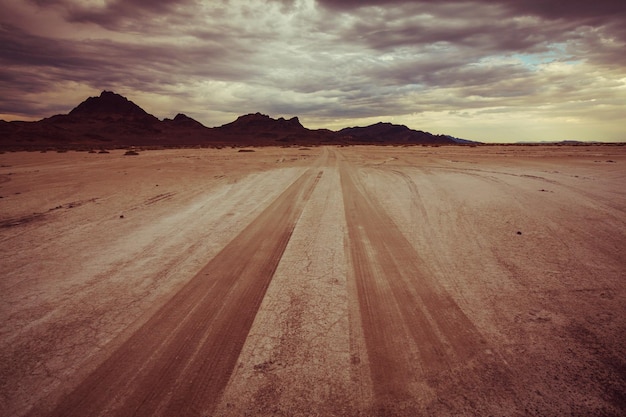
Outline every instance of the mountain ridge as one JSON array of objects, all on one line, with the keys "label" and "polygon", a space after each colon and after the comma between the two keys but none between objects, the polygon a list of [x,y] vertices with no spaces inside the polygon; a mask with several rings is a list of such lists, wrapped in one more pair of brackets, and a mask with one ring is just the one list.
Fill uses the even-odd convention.
[{"label": "mountain ridge", "polygon": [[386,138],[393,138],[395,143],[399,142],[407,144],[415,143],[450,144],[454,143],[449,136],[443,135],[434,135],[430,133],[419,130],[413,130],[404,125],[399,125],[386,122],[379,122],[372,125],[363,127],[350,127],[339,130],[338,133],[343,136],[354,137],[367,142],[375,143],[384,142]]},{"label": "mountain ridge", "polygon": [[33,122],[16,121],[10,122],[0,121],[0,148],[10,149],[81,148],[143,146],[168,147],[189,146],[266,146],[338,144],[394,144],[457,144],[449,137],[411,129],[406,126],[382,122],[363,127],[352,127],[334,131],[326,129],[309,129],[303,126],[298,117],[276,119],[258,112],[240,116],[232,122],[216,127],[208,127],[180,112],[172,119],[166,118],[160,120],[127,98],[111,91],[103,90],[99,96],[87,98],[67,114],[59,114]]}]

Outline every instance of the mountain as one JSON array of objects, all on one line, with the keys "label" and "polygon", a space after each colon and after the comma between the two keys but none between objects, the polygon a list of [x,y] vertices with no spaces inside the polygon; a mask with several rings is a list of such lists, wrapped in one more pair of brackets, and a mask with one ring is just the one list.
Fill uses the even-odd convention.
[{"label": "mountain", "polygon": [[553,141],[521,141],[515,142],[515,144],[526,145],[583,145],[596,144],[600,144],[603,142],[595,141],[590,141],[568,140],[562,140],[560,141],[557,140]]},{"label": "mountain", "polygon": [[444,135],[436,135],[426,132],[413,130],[403,125],[399,125],[382,122],[364,127],[353,127],[345,128],[339,131],[338,135],[348,142],[356,142],[368,144],[383,144],[387,143],[398,144],[452,144],[457,143],[449,137]]},{"label": "mountain", "polygon": [[480,142],[474,141],[466,139],[459,138],[452,136],[448,135],[444,135],[446,136],[456,143],[458,144],[469,145],[474,145],[483,144]]},{"label": "mountain", "polygon": [[195,145],[206,142],[211,130],[198,122],[180,113],[173,120],[167,119],[161,121],[128,99],[111,91],[103,91],[99,96],[88,98],[66,114],[55,115],[36,122],[5,122],[0,124],[0,148],[26,149],[67,148],[65,149],[141,146],[180,146]]},{"label": "mountain", "polygon": [[294,117],[288,120],[284,119],[285,118],[274,119],[268,116],[257,112],[258,113],[240,116],[233,122],[224,125],[220,128],[231,131],[248,131],[271,132],[275,132],[277,131],[284,132],[288,131],[302,133],[308,130],[302,126],[297,117]]},{"label": "mountain", "polygon": [[173,119],[164,119],[163,122],[170,125],[175,127],[200,128],[207,128],[199,122],[179,112]]},{"label": "mountain", "polygon": [[234,121],[216,128],[222,140],[236,143],[241,141],[245,138],[246,142],[256,145],[315,145],[326,143],[334,142],[336,137],[335,133],[325,129],[313,130],[305,128],[296,116],[288,120],[283,118],[274,119],[267,115],[259,113],[242,115]]},{"label": "mountain", "polygon": [[150,114],[134,103],[121,95],[108,91],[103,91],[99,97],[90,97],[68,113],[70,117],[90,119],[96,118],[97,119],[105,118],[135,120],[142,120],[158,122],[157,118]]},{"label": "mountain", "polygon": [[380,122],[371,126],[346,128],[336,132],[325,129],[312,130],[303,126],[297,117],[275,119],[260,113],[242,115],[232,122],[218,127],[210,128],[181,113],[172,118],[160,120],[123,96],[110,91],[102,91],[99,96],[88,98],[66,114],[57,115],[34,122],[15,121],[11,122],[0,121],[0,149],[32,150],[47,149],[87,149],[137,146],[152,147],[214,146],[254,146],[342,144],[455,144],[453,138],[410,129],[406,126]]}]

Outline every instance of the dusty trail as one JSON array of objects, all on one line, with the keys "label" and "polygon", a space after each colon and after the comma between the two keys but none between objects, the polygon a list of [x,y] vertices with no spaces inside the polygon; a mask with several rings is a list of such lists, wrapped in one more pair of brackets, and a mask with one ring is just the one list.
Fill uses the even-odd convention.
[{"label": "dusty trail", "polygon": [[61,400],[50,416],[109,416],[202,415],[209,414],[230,375],[257,311],[298,218],[321,175],[311,170],[299,178],[251,224],[213,259],[206,266],[106,361],[71,393]]},{"label": "dusty trail", "polygon": [[[344,162],[341,166],[341,178],[348,228],[351,263],[356,284],[365,336],[378,408],[384,409],[414,402],[410,387],[422,374],[450,369],[455,363],[469,361],[479,350],[483,342],[478,331],[451,297],[426,273],[419,255],[378,203],[369,197],[359,179],[357,170]],[[417,349],[417,368],[411,354],[412,346]]]},{"label": "dusty trail", "polygon": [[[350,167],[346,189],[358,188],[364,197],[356,202],[356,211],[370,203],[383,208],[370,210],[387,216],[413,247],[423,274],[452,297],[482,337],[475,354],[431,372],[411,364],[411,346],[400,342],[386,340],[381,331],[372,332],[391,353],[407,383],[398,387],[398,392],[409,397],[417,412],[428,415],[472,414],[525,415],[620,415],[626,405],[618,387],[624,392],[624,350],[615,341],[615,329],[624,327],[624,321],[616,318],[614,308],[623,311],[623,279],[624,264],[616,250],[624,241],[624,216],[614,206],[624,207],[624,200],[611,177],[595,180],[591,174],[582,180],[576,170],[569,180],[553,167],[547,174],[533,165],[502,175],[494,170],[481,175],[468,163],[451,170],[447,161],[423,164],[421,158],[383,164],[370,164],[345,151],[346,158],[357,170]],[[385,249],[351,236],[351,256],[357,260],[363,248],[371,259],[384,259]],[[380,293],[366,301],[395,296],[384,282],[377,285],[361,284],[365,294]],[[383,261],[361,268],[372,275],[389,276],[392,272]],[[357,224],[361,214],[356,216],[356,236],[367,235],[367,224]],[[400,325],[395,325],[397,340],[408,340]],[[384,242],[386,231],[394,226],[380,228],[378,240]],[[590,186],[600,198],[588,198],[586,191]],[[363,317],[365,336],[369,346],[367,318]],[[376,360],[370,357],[373,378],[376,374]],[[411,377],[426,383],[410,387]],[[403,415],[396,405],[390,414]],[[406,369],[401,369],[402,357],[407,358]],[[396,248],[402,249],[401,239],[396,239]],[[575,292],[588,293],[588,297],[575,296]],[[423,350],[417,341],[418,359]]]},{"label": "dusty trail", "polygon": [[454,415],[542,416],[546,415],[613,416],[626,414],[626,297],[624,247],[626,240],[626,147],[567,147],[440,147],[258,148],[247,154],[231,149],[145,152],[132,161],[119,155],[0,155],[0,196],[0,242],[0,416],[274,416],[319,415],[361,416]]},{"label": "dusty trail", "polygon": [[264,416],[329,415],[346,416],[359,415],[360,411],[366,409],[371,397],[367,359],[363,342],[355,330],[360,329],[360,320],[351,320],[351,305],[358,303],[347,289],[347,267],[344,246],[346,229],[339,173],[334,151],[329,153],[327,161],[321,167],[323,174],[300,218],[266,294],[239,358],[238,362],[214,416]]}]

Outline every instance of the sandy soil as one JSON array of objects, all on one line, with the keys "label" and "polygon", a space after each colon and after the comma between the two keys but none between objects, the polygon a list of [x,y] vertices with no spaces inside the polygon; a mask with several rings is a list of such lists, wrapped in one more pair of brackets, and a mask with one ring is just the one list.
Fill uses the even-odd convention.
[{"label": "sandy soil", "polygon": [[138,156],[80,153],[0,153],[0,416],[34,416],[449,415],[558,415],[595,416],[626,415],[626,147],[608,146],[562,147],[438,147],[259,148],[252,152],[201,149],[140,152]]}]

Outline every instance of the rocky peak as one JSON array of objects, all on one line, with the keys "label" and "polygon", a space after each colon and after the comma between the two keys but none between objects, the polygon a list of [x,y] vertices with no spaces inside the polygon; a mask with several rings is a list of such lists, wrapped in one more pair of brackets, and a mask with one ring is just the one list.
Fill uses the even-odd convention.
[{"label": "rocky peak", "polygon": [[201,123],[190,117],[182,113],[178,113],[173,119],[164,119],[164,122],[175,126],[179,126],[193,128],[206,128]]},{"label": "rocky peak", "polygon": [[239,116],[235,121],[227,124],[221,127],[242,130],[252,129],[264,131],[305,129],[300,123],[298,118],[294,117],[288,120],[281,117],[278,119],[274,119],[267,115],[263,114],[257,112],[257,113]]},{"label": "rocky peak", "polygon": [[187,121],[193,120],[193,119],[182,113],[178,113],[174,118],[173,120],[178,122]]},{"label": "rocky peak", "polygon": [[112,116],[137,119],[152,119],[156,120],[156,118],[131,101],[120,95],[110,91],[103,91],[99,97],[90,97],[80,104],[69,113],[72,116],[78,116],[94,118],[110,117]]}]

